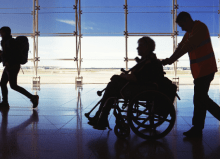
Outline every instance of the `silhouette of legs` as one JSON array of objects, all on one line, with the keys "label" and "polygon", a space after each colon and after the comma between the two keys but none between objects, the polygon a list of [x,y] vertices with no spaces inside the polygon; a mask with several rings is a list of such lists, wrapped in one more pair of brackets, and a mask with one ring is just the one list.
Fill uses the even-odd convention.
[{"label": "silhouette of legs", "polygon": [[194,126],[203,129],[204,127],[206,114],[206,110],[208,110],[213,116],[219,120],[220,120],[220,107],[209,97],[208,93],[211,81],[214,79],[214,73],[209,75],[208,75],[194,80],[194,114],[192,122]]},{"label": "silhouette of legs", "polygon": [[20,69],[20,65],[17,66],[12,68],[9,68],[5,67],[5,68],[2,75],[1,82],[1,87],[3,99],[3,102],[7,102],[8,104],[8,94],[7,83],[9,82],[12,89],[19,92],[20,93],[24,95],[28,98],[30,99],[34,96],[31,94],[23,88],[17,85],[17,77]]},{"label": "silhouette of legs", "polygon": [[[120,95],[120,91],[122,88],[127,82],[126,80],[117,78],[118,79],[113,80],[110,82],[109,82],[107,86],[104,94],[102,98],[101,103],[98,110],[93,118],[91,119],[90,120],[89,124],[92,125],[94,125],[94,128],[101,129],[106,129],[104,128],[108,126],[108,116],[114,102],[113,99],[110,99],[105,107],[104,108],[105,102],[106,102],[108,98],[113,97],[119,97]],[[100,117],[100,113],[102,113],[101,118]]]}]

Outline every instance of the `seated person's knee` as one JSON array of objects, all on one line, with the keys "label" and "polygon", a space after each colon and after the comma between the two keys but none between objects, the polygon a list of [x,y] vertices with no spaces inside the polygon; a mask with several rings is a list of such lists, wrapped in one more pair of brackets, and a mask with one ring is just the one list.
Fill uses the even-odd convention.
[{"label": "seated person's knee", "polygon": [[10,82],[10,85],[11,89],[16,90],[17,86],[17,84],[11,84]]}]

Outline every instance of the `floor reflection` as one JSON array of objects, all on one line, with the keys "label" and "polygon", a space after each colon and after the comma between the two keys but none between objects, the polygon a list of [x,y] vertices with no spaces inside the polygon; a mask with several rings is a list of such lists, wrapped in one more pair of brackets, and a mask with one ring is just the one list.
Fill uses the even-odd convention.
[{"label": "floor reflection", "polygon": [[[199,139],[187,139],[181,134],[185,131],[190,130],[193,112],[193,86],[180,86],[180,90],[178,93],[181,99],[174,102],[177,116],[175,125],[169,134],[163,138],[155,141],[151,140],[145,140],[137,136],[131,131],[130,137],[125,140],[117,138],[113,131],[106,130],[102,131],[96,130],[87,124],[88,121],[84,114],[90,111],[93,106],[101,99],[96,95],[97,90],[101,90],[106,85],[84,85],[83,89],[78,87],[75,91],[75,85],[41,85],[41,91],[36,92],[40,97],[40,103],[38,109],[34,110],[31,107],[29,101],[13,91],[9,89],[9,95],[14,97],[9,97],[11,105],[10,109],[0,109],[1,114],[0,119],[1,123],[0,138],[0,159],[46,159],[50,158],[57,159],[125,159],[141,159],[145,158],[154,159],[218,159],[220,155],[220,129],[219,122],[208,112],[203,133],[203,138]],[[209,95],[215,102],[219,103],[220,99],[219,92],[219,87],[211,86]],[[112,128],[115,126],[115,119],[111,112],[109,123]],[[29,89],[29,85],[24,85],[25,89]]]},{"label": "floor reflection", "polygon": [[76,130],[77,142],[77,148],[78,156],[82,156],[83,155],[83,151],[81,150],[83,150],[82,145],[81,143],[83,142],[82,129],[82,111],[83,107],[82,109],[81,93],[83,89],[82,87],[78,87],[76,88],[77,90],[77,98],[76,107],[75,112],[76,110],[77,124]]},{"label": "floor reflection", "polygon": [[107,135],[106,137],[96,138],[98,139],[91,140],[88,144],[89,149],[91,150],[97,159],[104,159],[102,158],[109,159],[114,159],[112,158],[119,159],[141,159],[145,158],[166,159],[173,159],[174,157],[172,151],[169,149],[168,144],[165,138],[161,141],[153,140],[143,140],[141,141],[137,139],[138,138],[135,134],[132,138],[128,139],[116,139],[115,143],[112,145],[114,145],[114,149],[109,148],[109,136]]},{"label": "floor reflection", "polygon": [[[38,114],[36,110],[33,110],[33,114],[30,116],[31,117],[19,125],[16,126],[8,130],[8,113],[10,108],[5,107],[4,109],[4,107],[0,109],[2,115],[1,130],[1,146],[2,158],[5,159],[11,158],[11,156],[20,156],[22,157],[24,155],[21,150],[20,152],[19,144],[22,144],[18,142],[19,133],[18,132],[24,129],[31,124],[32,124],[33,130],[36,129],[37,129],[37,123],[39,119],[38,118]],[[37,146],[36,134],[33,138],[32,143],[33,141],[33,147],[36,151],[38,144]]]}]

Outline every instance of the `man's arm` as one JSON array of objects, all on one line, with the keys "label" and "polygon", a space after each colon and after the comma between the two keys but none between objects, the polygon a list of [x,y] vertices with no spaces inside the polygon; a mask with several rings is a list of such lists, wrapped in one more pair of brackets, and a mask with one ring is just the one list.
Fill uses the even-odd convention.
[{"label": "man's arm", "polygon": [[206,30],[207,28],[205,24],[201,23],[201,24],[196,26],[193,30],[193,33],[187,40],[185,35],[184,37],[181,43],[182,43],[182,46],[180,47],[178,47],[170,58],[166,59],[165,60],[163,63],[164,65],[168,64],[172,64],[173,63],[181,57],[188,52],[189,52],[197,48],[200,43],[204,40],[204,36],[206,36]]},{"label": "man's arm", "polygon": [[188,52],[184,49],[176,49],[172,56],[168,59],[170,59],[169,63],[170,62],[171,65],[173,63],[185,54]]},{"label": "man's arm", "polygon": [[165,60],[162,60],[162,64],[165,65],[174,63],[174,62],[186,53],[187,52],[184,53],[182,49],[183,46],[185,41],[186,41],[186,34],[185,34],[182,40],[178,45],[178,46],[175,51],[171,56],[170,58],[166,58]]}]

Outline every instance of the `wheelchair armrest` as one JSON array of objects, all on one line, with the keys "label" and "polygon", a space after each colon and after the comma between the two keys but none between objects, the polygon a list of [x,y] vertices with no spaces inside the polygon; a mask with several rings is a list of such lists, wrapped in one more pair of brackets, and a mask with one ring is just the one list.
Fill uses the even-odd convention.
[{"label": "wheelchair armrest", "polygon": [[150,86],[154,85],[157,90],[159,89],[159,85],[155,82],[146,82],[145,85],[149,85]]},{"label": "wheelchair armrest", "polygon": [[[146,87],[144,88],[149,87],[149,90],[154,89],[158,90],[159,88],[158,84],[154,82],[147,82],[141,85],[136,83],[131,82],[127,82],[122,88],[120,91],[120,94],[123,99],[125,99],[126,98],[124,94],[123,95],[123,91],[127,88],[125,87],[131,86],[132,89],[132,87],[135,88],[133,87],[138,88],[136,90],[141,87],[141,89],[145,89],[143,88]],[[130,93],[131,92],[133,91],[128,89]],[[148,90],[147,88],[146,90]],[[135,86],[132,86],[133,85]]]}]

